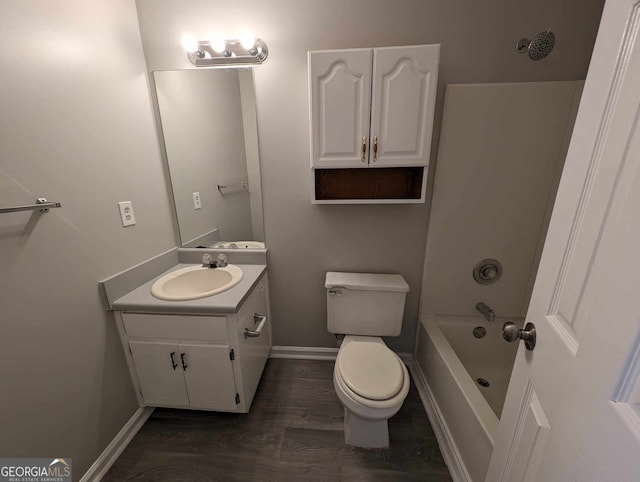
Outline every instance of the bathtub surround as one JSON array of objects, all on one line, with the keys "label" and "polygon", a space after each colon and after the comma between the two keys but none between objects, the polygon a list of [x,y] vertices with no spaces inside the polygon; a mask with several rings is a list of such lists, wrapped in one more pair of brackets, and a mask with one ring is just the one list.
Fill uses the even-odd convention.
[{"label": "bathtub surround", "polygon": [[[501,334],[502,325],[507,321],[522,323],[528,304],[584,82],[555,82],[451,85],[447,87],[429,232],[427,243],[422,292],[421,320],[416,339],[416,367],[424,381],[429,410],[435,425],[442,426],[444,452],[473,480],[484,480],[492,452],[517,346],[505,343]],[[495,283],[486,284],[473,269],[485,258],[498,260],[502,273]],[[472,331],[478,325],[491,334],[483,339],[473,338]]]},{"label": "bathtub surround", "polygon": [[[448,85],[446,93],[425,262],[421,315],[453,315],[478,316],[477,302],[484,302],[500,317],[522,317],[526,312],[556,193],[584,82],[580,81],[542,82]],[[475,265],[485,258],[493,258],[500,262],[502,274],[494,284],[481,284],[472,275]]]}]

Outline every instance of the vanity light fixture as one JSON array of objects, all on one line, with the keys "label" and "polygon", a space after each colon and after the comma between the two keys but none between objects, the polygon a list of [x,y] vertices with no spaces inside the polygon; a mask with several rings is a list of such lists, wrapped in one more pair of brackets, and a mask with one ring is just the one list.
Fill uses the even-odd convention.
[{"label": "vanity light fixture", "polygon": [[246,32],[238,39],[223,39],[219,37],[214,37],[209,40],[199,41],[192,35],[185,35],[182,39],[182,45],[187,51],[187,56],[191,63],[198,67],[205,67],[260,64],[264,62],[268,55],[268,50],[267,46],[261,39],[257,39],[251,34]]}]

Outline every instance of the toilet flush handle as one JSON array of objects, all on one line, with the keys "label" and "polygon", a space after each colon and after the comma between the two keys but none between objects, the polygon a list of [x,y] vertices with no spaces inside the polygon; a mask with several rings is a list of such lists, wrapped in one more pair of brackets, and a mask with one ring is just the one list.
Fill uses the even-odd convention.
[{"label": "toilet flush handle", "polygon": [[261,319],[260,323],[257,327],[256,330],[249,330],[249,329],[245,327],[243,331],[243,334],[245,339],[250,338],[260,337],[262,331],[267,321],[267,317],[265,314]]},{"label": "toilet flush handle", "polygon": [[336,296],[342,296],[343,292],[343,288],[339,287],[329,288],[329,295]]}]

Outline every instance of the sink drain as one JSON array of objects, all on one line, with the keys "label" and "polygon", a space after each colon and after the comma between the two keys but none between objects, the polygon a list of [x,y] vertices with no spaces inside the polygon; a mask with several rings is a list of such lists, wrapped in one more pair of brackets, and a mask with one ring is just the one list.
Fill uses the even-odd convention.
[{"label": "sink drain", "polygon": [[473,328],[473,333],[474,337],[479,338],[483,338],[486,334],[486,330],[484,327],[480,326]]},{"label": "sink drain", "polygon": [[490,383],[486,380],[482,378],[479,378],[476,380],[479,385],[486,388],[490,386]]}]

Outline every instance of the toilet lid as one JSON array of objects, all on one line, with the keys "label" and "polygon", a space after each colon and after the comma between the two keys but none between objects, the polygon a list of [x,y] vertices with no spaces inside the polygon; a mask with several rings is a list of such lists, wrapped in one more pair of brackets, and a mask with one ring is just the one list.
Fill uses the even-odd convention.
[{"label": "toilet lid", "polygon": [[403,386],[404,376],[400,361],[393,352],[384,345],[376,342],[357,341],[349,343],[340,350],[337,360],[337,368],[342,379],[351,390],[361,397],[372,400],[385,400],[397,395]]}]

